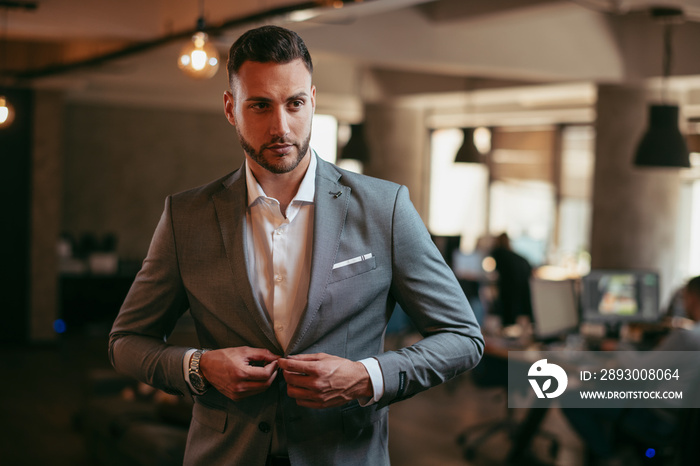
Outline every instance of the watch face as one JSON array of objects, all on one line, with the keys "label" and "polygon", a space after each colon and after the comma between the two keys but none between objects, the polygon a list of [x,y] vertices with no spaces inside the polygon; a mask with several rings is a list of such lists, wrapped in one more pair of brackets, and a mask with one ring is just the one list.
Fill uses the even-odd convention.
[{"label": "watch face", "polygon": [[190,381],[192,385],[195,389],[199,391],[203,391],[205,388],[204,383],[202,379],[198,374],[194,373],[190,373]]}]

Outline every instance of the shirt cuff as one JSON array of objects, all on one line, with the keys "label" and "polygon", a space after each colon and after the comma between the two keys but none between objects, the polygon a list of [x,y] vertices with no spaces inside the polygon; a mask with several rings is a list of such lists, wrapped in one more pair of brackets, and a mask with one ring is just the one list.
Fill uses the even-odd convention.
[{"label": "shirt cuff", "polygon": [[185,354],[183,358],[183,370],[184,378],[192,393],[198,393],[191,384],[189,376],[189,368],[190,360],[192,356],[197,350],[193,348],[193,349],[188,350]]},{"label": "shirt cuff", "polygon": [[369,358],[358,361],[364,365],[370,377],[373,390],[373,397],[369,398],[361,398],[357,400],[362,407],[368,406],[377,402],[380,400],[384,393],[384,381],[382,372],[378,362],[375,358]]}]

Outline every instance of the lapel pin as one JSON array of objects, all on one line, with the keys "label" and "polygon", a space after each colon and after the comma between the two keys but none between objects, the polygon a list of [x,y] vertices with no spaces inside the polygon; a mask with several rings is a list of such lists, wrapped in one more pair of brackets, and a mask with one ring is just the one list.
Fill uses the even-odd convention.
[{"label": "lapel pin", "polygon": [[333,195],[335,199],[339,198],[342,194],[342,191],[337,191],[339,192],[329,192],[329,194]]}]

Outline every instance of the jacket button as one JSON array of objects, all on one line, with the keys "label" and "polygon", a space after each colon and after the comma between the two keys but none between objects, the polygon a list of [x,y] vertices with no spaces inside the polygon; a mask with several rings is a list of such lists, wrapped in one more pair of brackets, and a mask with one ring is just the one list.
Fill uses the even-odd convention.
[{"label": "jacket button", "polygon": [[266,422],[260,422],[258,426],[259,430],[264,433],[269,433],[271,429],[270,424]]}]

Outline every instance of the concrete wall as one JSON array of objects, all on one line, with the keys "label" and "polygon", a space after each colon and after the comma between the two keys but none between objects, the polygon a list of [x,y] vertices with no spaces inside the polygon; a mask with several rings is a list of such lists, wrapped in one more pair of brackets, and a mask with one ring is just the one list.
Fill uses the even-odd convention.
[{"label": "concrete wall", "polygon": [[365,170],[366,174],[405,185],[409,188],[411,200],[426,224],[428,220],[430,167],[428,131],[425,125],[425,115],[422,109],[399,105],[391,102],[385,102],[380,104],[369,104],[365,105],[366,136],[370,152],[370,160]]},{"label": "concrete wall", "polygon": [[34,132],[32,168],[30,275],[31,279],[29,303],[30,316],[29,335],[32,341],[47,341],[55,338],[56,334],[53,330],[53,324],[57,316],[58,286],[58,263],[56,251],[56,244],[61,225],[61,205],[63,182],[63,154],[64,120],[55,116],[62,115],[64,110],[64,101],[61,93],[48,91],[37,91],[35,95]]},{"label": "concrete wall", "polygon": [[204,184],[239,167],[244,159],[235,131],[221,112],[166,110],[81,104],[67,105],[65,127],[65,154],[62,229],[77,237],[88,231],[101,236],[109,232],[117,234],[119,255],[124,259],[140,260],[145,257],[153,231],[161,214],[165,197],[169,194]]},{"label": "concrete wall", "polygon": [[666,304],[671,293],[678,284],[674,279],[675,261],[675,237],[677,222],[680,182],[679,169],[640,168],[633,166],[633,157],[638,143],[647,125],[648,106],[644,88],[604,85],[599,87],[597,108],[595,173],[594,174],[591,255],[593,268],[634,268],[656,270],[660,272],[662,305]]}]

